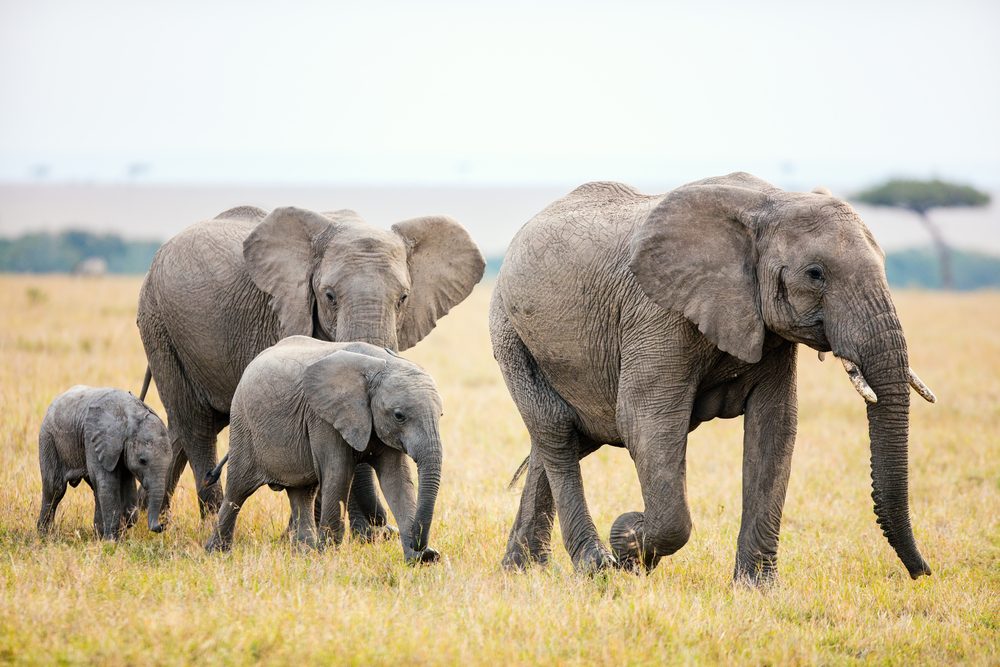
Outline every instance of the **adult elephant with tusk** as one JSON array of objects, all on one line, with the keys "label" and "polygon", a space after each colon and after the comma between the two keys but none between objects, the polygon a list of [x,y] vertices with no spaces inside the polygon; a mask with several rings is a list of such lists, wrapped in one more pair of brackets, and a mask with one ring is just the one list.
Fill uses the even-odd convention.
[{"label": "adult elephant with tusk", "polygon": [[[526,224],[512,242],[499,275],[491,307],[491,332],[495,356],[532,439],[526,482],[503,563],[516,568],[548,559],[552,524],[558,512],[565,546],[578,570],[620,566],[649,569],[687,543],[691,529],[685,479],[687,434],[706,420],[744,415],[743,507],[733,578],[759,585],[775,578],[779,530],[797,425],[796,352],[799,343],[839,357],[855,387],[868,403],[873,496],[878,524],[913,578],[931,573],[915,543],[910,523],[908,491],[908,384],[933,403],[933,395],[908,366],[906,344],[885,277],[883,252],[852,207],[821,189],[808,193],[788,193],[746,173],[737,173],[687,184],[665,195],[647,196],[619,183],[587,183],[547,208]],[[579,459],[605,444],[627,447],[636,465],[645,507],[622,515],[612,525],[610,551],[599,539],[584,498]]]},{"label": "adult elephant with tusk", "polygon": [[[168,426],[175,457],[168,487],[168,500],[187,460],[193,467],[202,514],[218,511],[223,492],[216,480],[205,482],[216,463],[216,436],[229,422],[230,405],[241,374],[258,353],[288,336],[301,335],[337,342],[365,342],[395,351],[408,349],[426,336],[449,309],[466,298],[484,273],[485,261],[463,226],[446,216],[430,216],[399,222],[388,231],[369,226],[354,211],[344,210],[322,214],[294,207],[279,208],[269,213],[253,207],[238,207],[190,227],[160,247],[140,291],[138,324],[151,373],[168,415]],[[350,497],[351,531],[368,538],[385,524],[386,513],[377,498],[372,468],[363,462],[356,471]]]}]

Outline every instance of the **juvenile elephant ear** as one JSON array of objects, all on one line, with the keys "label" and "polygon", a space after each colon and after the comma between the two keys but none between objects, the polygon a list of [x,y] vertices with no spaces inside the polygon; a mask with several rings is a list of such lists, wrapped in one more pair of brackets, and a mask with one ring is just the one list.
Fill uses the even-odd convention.
[{"label": "juvenile elephant ear", "polygon": [[664,309],[680,312],[720,349],[752,364],[760,360],[764,335],[764,325],[760,312],[756,270],[757,254],[754,237],[755,215],[766,202],[767,192],[756,188],[759,179],[734,178],[736,185],[727,184],[723,179],[749,175],[736,174],[680,187],[669,194],[654,209],[632,238],[630,267],[645,294]]},{"label": "juvenile elephant ear", "polygon": [[313,299],[311,280],[315,262],[314,239],[333,227],[335,223],[318,213],[293,207],[282,207],[271,212],[244,241],[243,254],[250,277],[257,287],[271,296],[271,306],[279,320],[282,338],[294,335],[313,335],[312,313]]},{"label": "juvenile elephant ear", "polygon": [[353,449],[362,452],[367,449],[372,430],[372,416],[370,405],[369,384],[372,378],[385,368],[386,362],[380,359],[346,351],[337,351],[309,365],[304,372],[303,389],[307,404],[320,418],[331,424]]},{"label": "juvenile elephant ear", "polygon": [[94,452],[98,461],[105,470],[113,473],[123,452],[128,423],[128,417],[121,405],[107,401],[88,407],[84,423],[84,437],[86,447]]},{"label": "juvenile elephant ear", "polygon": [[485,269],[485,260],[468,233],[457,221],[445,216],[429,216],[404,221],[393,225],[392,230],[402,237],[407,246],[411,288],[402,316],[398,339],[399,349],[404,350],[416,344],[434,328],[436,321],[468,296],[482,277]]}]

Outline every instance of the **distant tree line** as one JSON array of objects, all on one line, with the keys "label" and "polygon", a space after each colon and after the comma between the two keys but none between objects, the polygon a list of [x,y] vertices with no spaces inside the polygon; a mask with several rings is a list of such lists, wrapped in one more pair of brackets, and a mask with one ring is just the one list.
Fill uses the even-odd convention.
[{"label": "distant tree line", "polygon": [[26,234],[12,239],[0,239],[0,272],[37,273],[70,273],[83,260],[91,258],[102,258],[107,264],[108,272],[120,274],[141,274],[146,272],[156,251],[161,243],[157,241],[128,241],[115,234],[99,234],[78,230],[69,230],[54,234],[46,232]]},{"label": "distant tree line", "polygon": [[[146,272],[159,245],[160,241],[127,241],[114,234],[95,234],[83,231],[73,230],[56,234],[46,233],[31,233],[12,239],[0,239],[0,272],[31,273],[71,273],[82,260],[97,257],[106,261],[109,273],[124,274],[141,274]],[[889,281],[892,286],[931,289],[944,288],[939,264],[940,254],[935,249],[929,247],[901,250],[887,253],[886,270]],[[951,249],[950,254],[953,289],[966,290],[986,288],[1000,288],[1000,257],[979,253]],[[501,267],[502,256],[487,257],[487,277],[494,277]]]}]

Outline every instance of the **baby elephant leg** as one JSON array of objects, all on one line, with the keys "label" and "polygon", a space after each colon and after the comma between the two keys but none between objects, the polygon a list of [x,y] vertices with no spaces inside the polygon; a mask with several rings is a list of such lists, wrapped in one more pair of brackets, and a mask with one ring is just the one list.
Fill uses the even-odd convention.
[{"label": "baby elephant leg", "polygon": [[37,524],[38,533],[45,534],[50,528],[58,505],[64,496],[67,484],[59,470],[55,471],[56,474],[47,474],[43,469],[42,482],[43,486],[41,508]]},{"label": "baby elephant leg", "polygon": [[320,494],[322,499],[319,523],[320,541],[325,542],[332,540],[337,546],[343,541],[348,500],[355,468],[352,455],[345,450],[339,455],[330,455],[321,472]]},{"label": "baby elephant leg", "polygon": [[296,543],[312,548],[319,548],[314,513],[314,505],[318,484],[304,487],[289,487],[287,491],[292,511],[291,523],[292,533],[292,538]]},{"label": "baby elephant leg", "polygon": [[258,481],[249,481],[248,476],[239,467],[239,461],[231,459],[229,475],[227,479],[225,494],[220,508],[215,530],[206,545],[206,550],[210,552],[227,551],[231,549],[236,520],[243,505],[249,496],[262,484]]},{"label": "baby elephant leg", "polygon": [[92,481],[95,493],[95,522],[100,526],[99,537],[109,540],[117,540],[122,532],[124,506],[120,481],[117,475],[101,470],[91,477],[95,477]]}]

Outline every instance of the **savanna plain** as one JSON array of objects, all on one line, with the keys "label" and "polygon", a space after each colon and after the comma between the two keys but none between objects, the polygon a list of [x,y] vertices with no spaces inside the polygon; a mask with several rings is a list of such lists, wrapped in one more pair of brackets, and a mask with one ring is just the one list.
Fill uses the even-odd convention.
[{"label": "savanna plain", "polygon": [[[912,582],[879,531],[871,508],[866,410],[837,362],[800,349],[798,437],[782,527],[778,583],[765,592],[732,586],[730,581],[740,518],[742,419],[706,423],[689,436],[688,493],[695,528],[689,544],[647,576],[613,572],[590,577],[574,574],[556,528],[552,564],[516,575],[499,565],[520,493],[506,485],[529,449],[527,435],[491,355],[487,324],[490,284],[481,285],[406,356],[422,365],[437,379],[444,401],[445,468],[431,542],[444,557],[436,566],[407,567],[397,540],[368,545],[349,541],[319,553],[294,550],[283,533],[289,511],[285,495],[261,488],[240,514],[233,553],[209,556],[202,547],[212,527],[198,517],[191,475],[185,472],[166,532],[153,535],[141,520],[119,544],[102,543],[92,537],[92,497],[86,485],[67,491],[52,535],[42,540],[34,533],[40,498],[36,432],[53,396],[76,383],[139,389],[146,364],[134,320],[140,278],[0,277],[0,661],[24,663],[177,664],[309,663],[360,664],[659,664],[663,663],[838,664],[998,664],[1000,652],[1000,294],[895,293],[914,368],[937,393],[939,403],[912,402],[910,461],[914,532],[934,575]],[[589,505],[603,537],[620,512],[642,509],[637,477],[626,451],[607,447],[582,462]],[[149,402],[164,414],[154,390]]]}]

